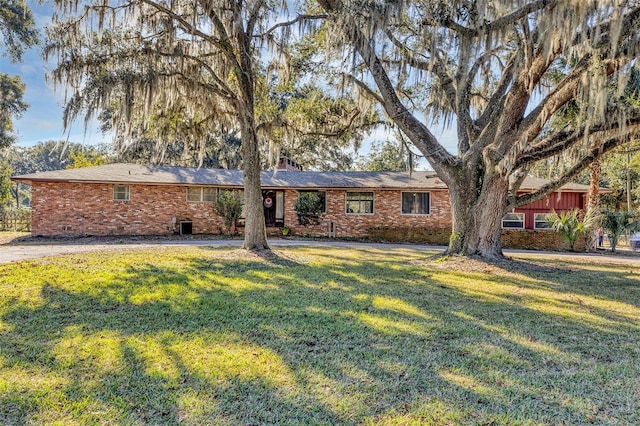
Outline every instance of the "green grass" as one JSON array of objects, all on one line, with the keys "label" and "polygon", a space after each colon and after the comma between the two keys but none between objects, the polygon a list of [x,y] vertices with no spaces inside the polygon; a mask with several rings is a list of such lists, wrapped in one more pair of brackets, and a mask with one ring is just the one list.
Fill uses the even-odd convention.
[{"label": "green grass", "polygon": [[462,265],[456,261],[432,262],[426,253],[411,248],[388,250],[320,248],[278,249],[276,257],[266,259],[234,249],[170,248],[147,251],[104,252],[0,265],[0,424],[289,424],[490,425],[569,424],[640,425],[640,271],[632,266],[570,260],[527,259],[515,273],[472,262],[464,263],[468,271],[451,268]]}]

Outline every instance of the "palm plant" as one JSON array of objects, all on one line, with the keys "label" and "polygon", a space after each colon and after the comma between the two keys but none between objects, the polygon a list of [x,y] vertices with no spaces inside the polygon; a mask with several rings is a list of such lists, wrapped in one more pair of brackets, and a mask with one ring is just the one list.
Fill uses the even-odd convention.
[{"label": "palm plant", "polygon": [[635,221],[633,220],[639,216],[635,213],[623,211],[622,212],[610,211],[606,211],[603,213],[602,224],[603,229],[608,233],[610,241],[612,252],[616,251],[618,241],[621,235],[627,231],[633,232],[636,230],[640,229],[640,220]]},{"label": "palm plant", "polygon": [[579,209],[574,209],[569,211],[564,211],[559,214],[557,212],[553,211],[546,216],[546,220],[552,229],[561,234],[568,243],[570,247],[571,251],[575,251],[575,243],[578,237],[581,233],[585,233],[593,229],[593,228],[597,222],[598,216],[589,211],[582,217],[582,213]]}]

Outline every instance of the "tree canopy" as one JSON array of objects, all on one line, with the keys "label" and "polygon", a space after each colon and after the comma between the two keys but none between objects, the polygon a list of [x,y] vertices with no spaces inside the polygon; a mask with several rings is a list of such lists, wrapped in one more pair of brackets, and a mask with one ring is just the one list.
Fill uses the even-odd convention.
[{"label": "tree canopy", "polygon": [[[0,0],[0,49],[4,56],[8,56],[14,62],[21,60],[25,48],[35,45],[38,41],[32,14],[25,1],[19,0]],[[19,77],[0,73],[0,149],[10,145],[15,142],[15,136],[13,130],[13,119],[19,118],[28,106],[22,99],[24,95],[25,86]]]},{"label": "tree canopy", "polygon": [[13,128],[13,119],[18,118],[25,112],[28,106],[23,100],[23,98],[26,86],[18,76],[12,76],[5,74],[0,74],[0,149],[5,148],[14,143],[16,139]]},{"label": "tree canopy", "polygon": [[372,171],[409,171],[409,154],[402,144],[395,143],[388,140],[384,142],[373,142],[371,146],[371,152],[367,155],[361,157],[356,166],[359,170]]}]

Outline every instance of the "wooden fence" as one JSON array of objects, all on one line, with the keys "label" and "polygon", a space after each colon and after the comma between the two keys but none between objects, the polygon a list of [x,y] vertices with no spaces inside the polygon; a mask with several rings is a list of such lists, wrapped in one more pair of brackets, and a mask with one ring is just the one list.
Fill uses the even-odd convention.
[{"label": "wooden fence", "polygon": [[30,231],[31,225],[31,209],[8,209],[6,210],[0,210],[0,231]]}]

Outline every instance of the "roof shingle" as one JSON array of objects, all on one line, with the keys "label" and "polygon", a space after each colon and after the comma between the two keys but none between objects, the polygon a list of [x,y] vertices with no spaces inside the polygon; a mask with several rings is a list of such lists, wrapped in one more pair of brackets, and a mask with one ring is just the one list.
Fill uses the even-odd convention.
[{"label": "roof shingle", "polygon": [[[35,173],[13,177],[13,180],[30,184],[32,182],[74,182],[148,184],[157,185],[173,184],[182,185],[208,185],[226,187],[241,187],[243,183],[243,173],[239,170],[196,168],[169,166],[157,166],[117,163],[92,167]],[[446,190],[446,186],[433,171],[423,172],[370,172],[358,171],[336,172],[298,171],[276,170],[261,173],[262,187],[270,188],[328,189],[333,188],[404,189]],[[548,180],[528,177],[521,186],[521,190],[530,191],[543,186]],[[567,191],[588,192],[588,186],[572,183],[563,186],[562,190]]]}]

